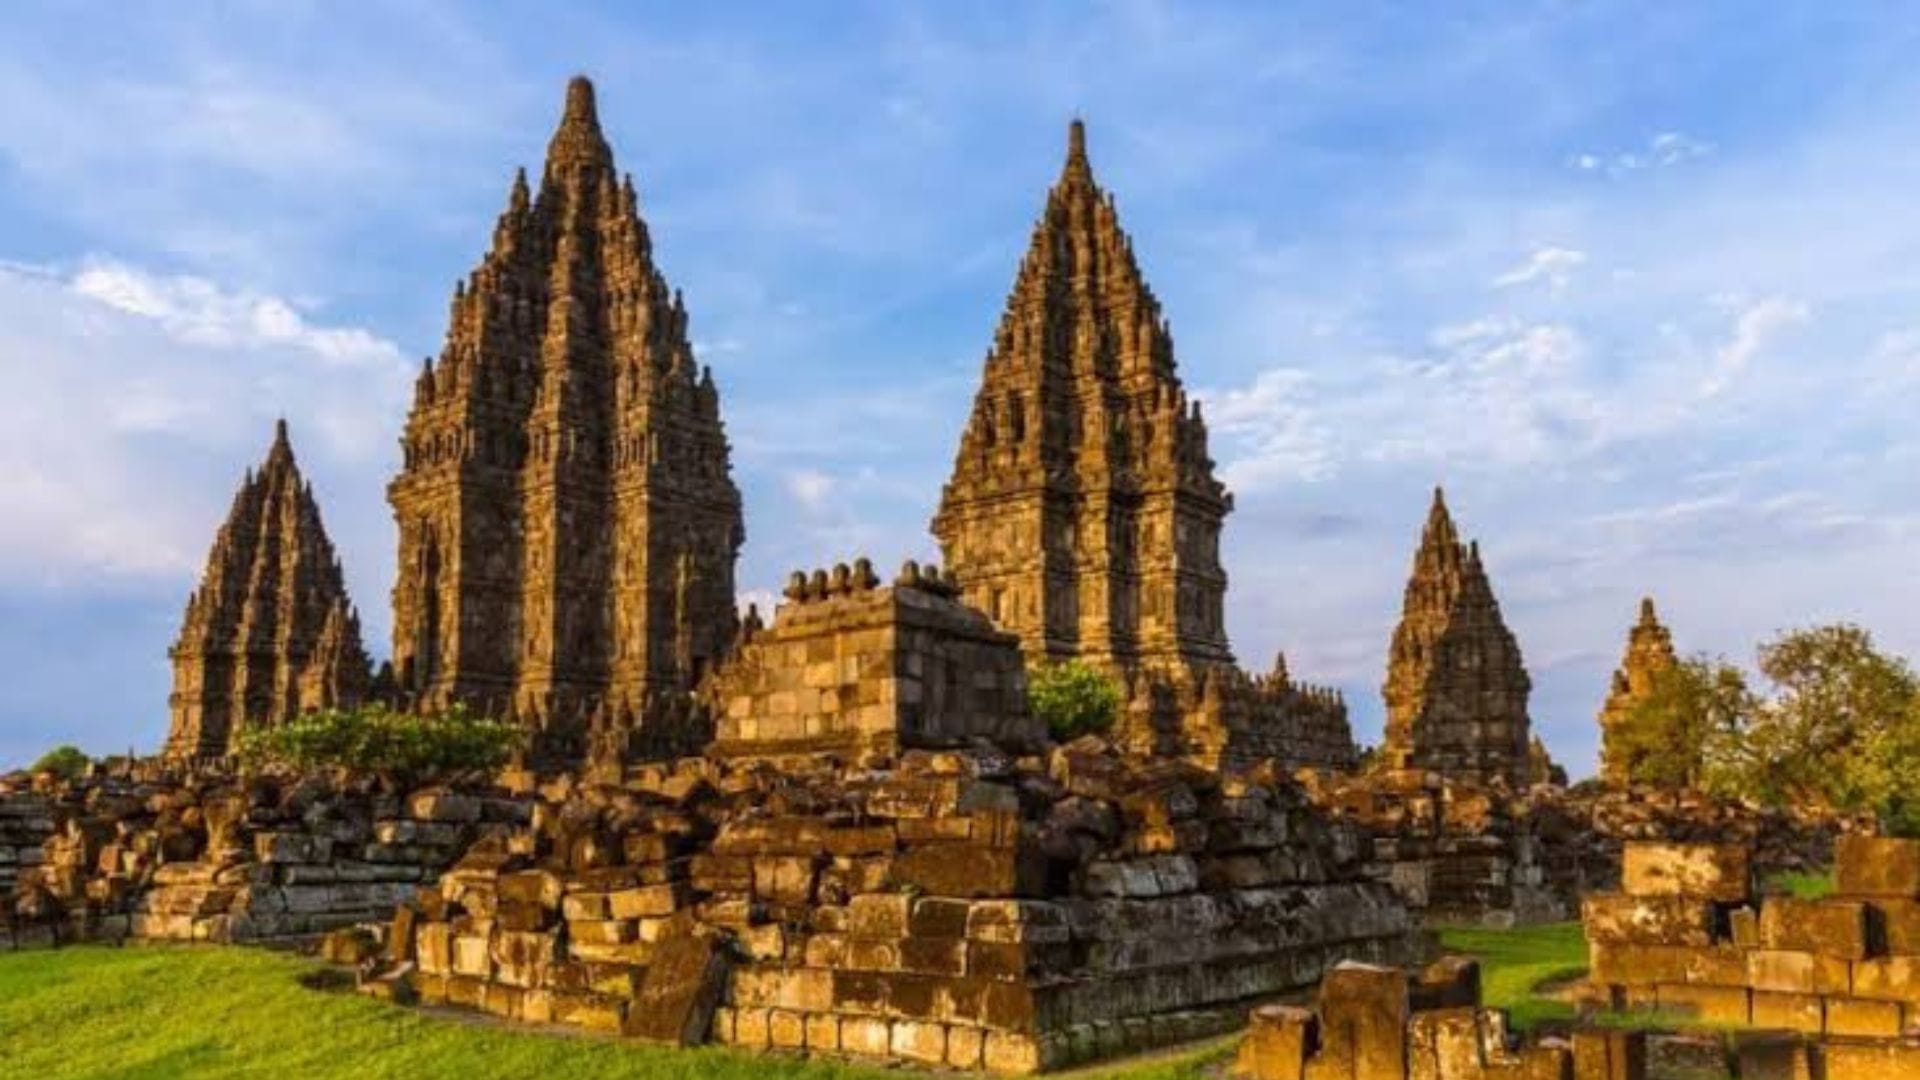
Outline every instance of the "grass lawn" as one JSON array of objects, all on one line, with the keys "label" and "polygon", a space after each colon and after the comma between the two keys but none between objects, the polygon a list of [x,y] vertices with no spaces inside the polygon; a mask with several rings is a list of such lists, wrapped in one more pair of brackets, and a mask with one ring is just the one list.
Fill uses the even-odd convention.
[{"label": "grass lawn", "polygon": [[[674,1051],[596,1037],[520,1029],[384,1004],[346,992],[310,989],[300,978],[323,970],[315,960],[254,949],[149,945],[124,948],[84,947],[0,955],[0,1078],[63,1080],[67,1078],[272,1077],[281,1080],[339,1077],[468,1080],[576,1075],[600,1078],[747,1078],[751,1080],[876,1080],[903,1072],[735,1053],[716,1048]],[[1442,932],[1446,948],[1482,958],[1486,1003],[1512,1009],[1519,1024],[1565,1015],[1566,1006],[1530,999],[1533,984],[1579,971],[1586,960],[1578,925],[1564,924],[1510,931],[1463,929]],[[1096,1068],[1069,1074],[1091,1080],[1199,1080],[1212,1074],[1234,1047],[1230,1038],[1116,1067]]]},{"label": "grass lawn", "polygon": [[[597,1078],[750,1078],[754,1080],[879,1080],[902,1072],[743,1054],[712,1048],[674,1050],[575,1034],[521,1030],[385,1004],[347,992],[309,989],[299,978],[323,969],[317,961],[254,949],[149,945],[123,948],[89,947],[0,955],[0,1077],[42,1080],[74,1078],[271,1077],[281,1080],[394,1077],[412,1080],[580,1076]],[[1123,1069],[1091,1069],[1080,1076],[1133,1080],[1182,1080],[1199,1077],[1231,1051],[1224,1039],[1199,1049],[1159,1056]]]},{"label": "grass lawn", "polygon": [[1574,1016],[1571,1004],[1533,997],[1533,988],[1542,983],[1569,978],[1585,972],[1588,961],[1587,945],[1579,922],[1567,922],[1503,930],[1460,927],[1440,930],[1441,943],[1449,951],[1479,957],[1482,967],[1484,1005],[1508,1009],[1513,1028],[1527,1029],[1543,1021],[1570,1019]]}]

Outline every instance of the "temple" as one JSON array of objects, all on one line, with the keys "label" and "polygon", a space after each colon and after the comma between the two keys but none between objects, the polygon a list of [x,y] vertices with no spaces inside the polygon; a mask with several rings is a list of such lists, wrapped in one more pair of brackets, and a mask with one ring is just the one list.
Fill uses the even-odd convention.
[{"label": "temple", "polygon": [[370,675],[357,616],[346,594],[340,562],[326,533],[310,486],[300,474],[283,420],[259,471],[249,470],[214,541],[201,582],[189,599],[180,634],[168,653],[174,670],[168,755],[189,758],[226,756],[239,734],[250,726],[279,724],[304,711],[357,703],[367,694]]},{"label": "temple", "polygon": [[576,736],[590,716],[608,716],[628,730],[647,725],[653,703],[683,693],[730,648],[737,632],[733,568],[745,532],[713,377],[694,360],[683,301],[658,272],[631,179],[619,174],[597,119],[592,85],[574,79],[536,192],[517,174],[487,256],[454,293],[446,345],[419,375],[402,442],[404,465],[387,492],[399,530],[399,572],[393,595],[393,656],[401,696],[428,710],[459,701],[492,713],[510,713],[543,730]]},{"label": "temple", "polygon": [[1652,693],[1656,678],[1678,664],[1670,631],[1660,622],[1652,598],[1642,598],[1638,620],[1631,629],[1621,665],[1613,675],[1608,696],[1598,717],[1602,735],[1601,778],[1616,787],[1629,785],[1636,770],[1635,752],[1620,740],[1621,728],[1634,709]]},{"label": "temple", "polygon": [[1450,778],[1525,784],[1543,768],[1532,761],[1528,699],[1531,687],[1514,634],[1505,625],[1475,543],[1461,544],[1442,492],[1437,488],[1404,597],[1403,613],[1392,639],[1384,693],[1387,715],[1381,765],[1388,769],[1436,770]]},{"label": "temple", "polygon": [[1227,576],[1220,560],[1220,533],[1233,499],[1214,474],[1204,419],[1178,379],[1170,330],[1119,223],[1115,201],[1096,181],[1087,153],[1084,126],[1074,121],[1063,170],[1049,192],[985,361],[983,377],[932,527],[965,600],[1017,636],[1030,663],[1077,658],[1116,675],[1129,686],[1128,719],[1120,736],[1135,750],[1218,761],[1279,751],[1304,764],[1349,764],[1353,755],[1344,704],[1334,692],[1292,683],[1282,663],[1270,677],[1250,678],[1236,668],[1223,621]]}]

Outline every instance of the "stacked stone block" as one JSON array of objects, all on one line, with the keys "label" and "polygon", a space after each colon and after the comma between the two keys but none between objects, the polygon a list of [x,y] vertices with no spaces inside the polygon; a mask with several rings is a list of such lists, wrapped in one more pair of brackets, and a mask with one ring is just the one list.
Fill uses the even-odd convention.
[{"label": "stacked stone block", "polygon": [[982,614],[955,601],[958,589],[935,568],[907,563],[891,587],[882,586],[866,559],[793,576],[773,627],[748,634],[737,659],[723,668],[707,691],[716,715],[716,752],[735,757],[836,753],[847,761],[870,755],[886,760],[905,748],[956,746],[981,738],[1006,746],[1037,746],[1046,733],[1028,711],[1024,669],[1014,636],[995,629]]},{"label": "stacked stone block", "polygon": [[[888,771],[846,770],[828,761],[692,760],[634,770],[620,786],[548,785],[525,827],[482,842],[400,914],[388,934],[393,960],[369,987],[531,1020],[640,1036],[1021,1073],[1199,1036],[1238,1025],[1249,1003],[1311,984],[1342,958],[1404,962],[1414,947],[1405,910],[1384,887],[1356,879],[1356,835],[1324,822],[1275,770],[1225,777],[1189,766],[1127,758],[1091,738],[1042,755],[1016,759],[994,750],[909,751]],[[667,959],[661,950],[702,941],[698,954]]]},{"label": "stacked stone block", "polygon": [[1249,1080],[1646,1080],[1645,1036],[1627,1031],[1579,1030],[1566,1037],[1519,1043],[1508,1034],[1505,1012],[1481,1008],[1477,964],[1450,957],[1412,979],[1405,971],[1354,963],[1339,964],[1321,983],[1317,1009],[1272,1005],[1255,1010],[1234,1065],[1234,1073]]},{"label": "stacked stone block", "polygon": [[527,808],[503,797],[430,787],[405,796],[385,793],[369,782],[338,784],[317,778],[267,777],[243,782],[232,776],[123,771],[59,786],[44,797],[47,824],[54,828],[6,896],[6,924],[0,947],[23,947],[79,940],[141,938],[228,942],[309,940],[337,927],[386,917],[424,882],[431,882],[480,836],[523,819]]},{"label": "stacked stone block", "polygon": [[50,803],[44,796],[25,788],[10,789],[0,781],[0,899],[12,893],[20,876],[38,866],[43,858],[42,846],[52,835],[55,827]]},{"label": "stacked stone block", "polygon": [[[1901,1042],[1920,1018],[1920,842],[1852,835],[1837,843],[1835,894],[1819,899],[1754,894],[1749,850],[1739,845],[1629,844],[1625,851],[1622,892],[1588,897],[1582,915],[1591,950],[1591,983],[1607,1005],[1617,1009],[1652,1008],[1710,1024],[1785,1030],[1804,1036],[1816,1061],[1836,1053],[1827,1046],[1865,1040],[1899,1045],[1886,1051],[1920,1070],[1920,1048]],[[1853,1050],[1841,1049],[1837,1061],[1852,1060]],[[1843,1075],[1878,1076],[1892,1073],[1852,1072]]]}]

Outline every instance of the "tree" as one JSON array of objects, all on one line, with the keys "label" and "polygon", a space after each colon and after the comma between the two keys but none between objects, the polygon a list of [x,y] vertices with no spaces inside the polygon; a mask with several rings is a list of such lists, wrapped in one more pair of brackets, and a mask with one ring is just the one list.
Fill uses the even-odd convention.
[{"label": "tree", "polygon": [[1736,729],[1749,718],[1758,703],[1739,669],[1718,658],[1701,655],[1680,661],[1654,674],[1647,694],[1638,700],[1608,738],[1610,748],[1617,747],[1632,783],[1668,788],[1692,788],[1702,786],[1711,747],[1724,752],[1723,733]]},{"label": "tree", "polygon": [[83,775],[91,762],[86,753],[71,745],[61,745],[45,753],[31,768],[31,772],[50,772],[68,781],[77,780]]},{"label": "tree", "polygon": [[1118,716],[1121,695],[1117,684],[1102,672],[1078,660],[1043,664],[1030,670],[1028,676],[1028,695],[1031,712],[1046,723],[1055,738],[1064,741],[1086,734],[1111,730]]},{"label": "tree", "polygon": [[1866,629],[1844,623],[1786,632],[1759,648],[1758,666],[1774,693],[1742,719],[1708,740],[1707,785],[1720,793],[1748,796],[1771,806],[1810,805],[1849,811],[1874,811],[1889,829],[1908,831],[1920,821],[1920,682],[1904,659],[1878,651]]},{"label": "tree", "polygon": [[240,737],[241,760],[253,766],[273,764],[300,769],[338,768],[411,782],[452,772],[493,769],[505,763],[525,733],[512,723],[475,716],[457,704],[443,713],[427,716],[391,710],[381,705],[310,712],[277,726],[248,729]]}]

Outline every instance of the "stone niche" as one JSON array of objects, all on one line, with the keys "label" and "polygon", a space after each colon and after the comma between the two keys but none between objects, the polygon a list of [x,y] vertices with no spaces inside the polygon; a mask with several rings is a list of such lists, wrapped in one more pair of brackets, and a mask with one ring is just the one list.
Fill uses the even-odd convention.
[{"label": "stone niche", "polygon": [[935,568],[907,563],[891,586],[882,586],[866,559],[792,576],[772,627],[761,629],[750,616],[742,647],[705,688],[717,718],[714,754],[724,757],[774,757],[826,753],[889,758],[908,748],[949,748],[981,738],[1011,750],[1036,747],[1045,736],[1041,723],[1028,712],[1024,668],[1016,637],[995,629],[984,614],[957,601],[957,588]]}]

